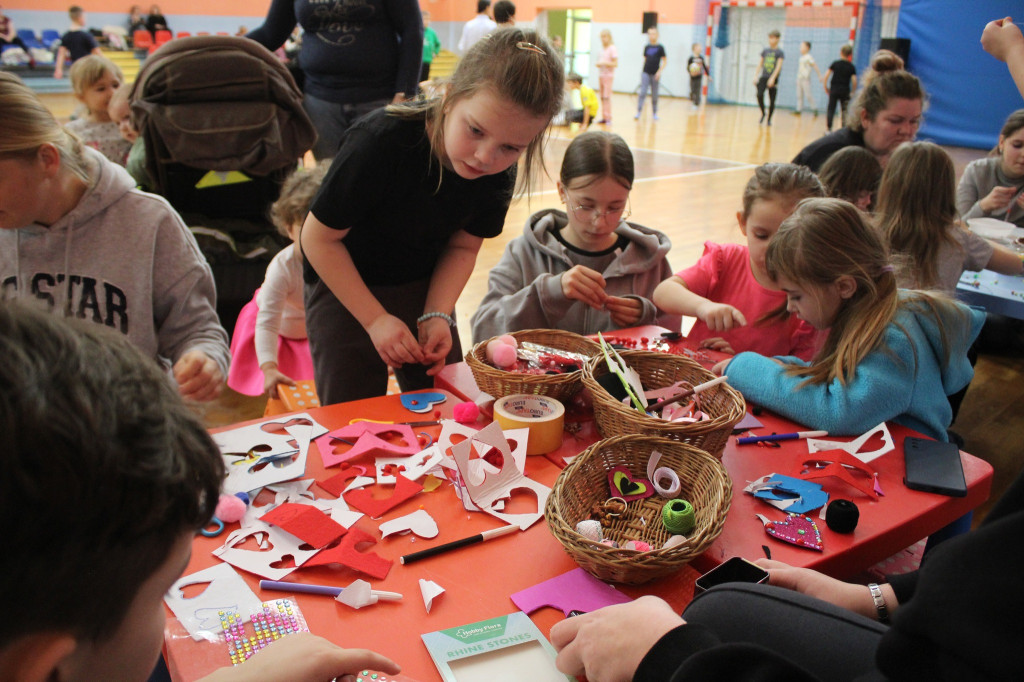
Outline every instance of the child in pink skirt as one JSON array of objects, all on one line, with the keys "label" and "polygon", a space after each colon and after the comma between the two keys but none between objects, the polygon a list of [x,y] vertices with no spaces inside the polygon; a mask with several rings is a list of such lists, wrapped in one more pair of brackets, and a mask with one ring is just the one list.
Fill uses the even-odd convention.
[{"label": "child in pink skirt", "polygon": [[271,207],[271,216],[280,233],[294,242],[276,255],[268,266],[263,285],[239,314],[231,344],[232,361],[227,383],[233,390],[246,395],[258,395],[269,392],[271,397],[277,397],[277,385],[281,383],[294,386],[296,380],[313,380],[313,368],[306,330],[303,298],[302,255],[296,244],[302,224],[329,165],[321,163],[313,170],[299,169],[283,185],[279,199]]}]

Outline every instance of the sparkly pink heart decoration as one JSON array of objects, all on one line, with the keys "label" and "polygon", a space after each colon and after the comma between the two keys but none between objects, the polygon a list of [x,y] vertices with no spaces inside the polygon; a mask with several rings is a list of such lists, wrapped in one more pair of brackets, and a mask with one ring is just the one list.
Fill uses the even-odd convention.
[{"label": "sparkly pink heart decoration", "polygon": [[787,514],[786,520],[780,521],[773,521],[758,513],[757,517],[762,521],[766,533],[775,538],[797,546],[818,551],[823,551],[823,545],[820,532],[813,519],[805,515]]}]

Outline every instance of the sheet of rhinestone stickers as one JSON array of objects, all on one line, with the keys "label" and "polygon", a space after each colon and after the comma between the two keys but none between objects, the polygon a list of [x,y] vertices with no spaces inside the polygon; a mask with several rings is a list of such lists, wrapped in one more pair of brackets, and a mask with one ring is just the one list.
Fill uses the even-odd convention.
[{"label": "sheet of rhinestone stickers", "polygon": [[263,602],[261,610],[251,612],[248,628],[239,612],[226,610],[219,613],[221,623],[230,658],[234,666],[244,662],[254,654],[280,638],[293,633],[310,631],[296,603],[290,599],[279,599],[273,601]]}]

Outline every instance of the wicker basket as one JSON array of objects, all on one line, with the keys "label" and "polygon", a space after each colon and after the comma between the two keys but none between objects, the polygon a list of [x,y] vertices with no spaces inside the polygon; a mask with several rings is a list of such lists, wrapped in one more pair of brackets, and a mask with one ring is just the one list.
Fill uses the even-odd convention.
[{"label": "wicker basket", "polygon": [[[663,436],[684,442],[720,458],[734,425],[742,419],[746,410],[745,401],[740,393],[726,384],[715,386],[700,394],[702,409],[712,419],[693,423],[675,423],[648,416],[616,400],[598,383],[596,379],[610,372],[603,356],[591,358],[584,370],[583,383],[591,393],[595,419],[600,432],[605,438],[622,434],[646,434]],[[651,389],[669,386],[680,380],[696,385],[716,378],[696,362],[684,357],[648,351],[619,351],[623,360],[638,373],[645,388]]]},{"label": "wicker basket", "polygon": [[[654,436],[626,435],[613,437],[597,442],[574,459],[558,477],[546,504],[545,515],[550,530],[566,551],[582,568],[599,579],[618,583],[639,584],[676,571],[706,550],[722,531],[732,499],[731,479],[720,461],[706,452],[677,441]],[[658,467],[669,467],[678,474],[682,487],[678,497],[689,501],[694,507],[696,526],[686,537],[688,541],[666,549],[662,547],[671,536],[665,529],[661,519],[662,508],[668,500],[656,494],[646,499],[629,502],[625,513],[603,529],[604,537],[622,544],[630,540],[641,540],[656,548],[646,552],[608,547],[583,536],[574,530],[580,521],[591,518],[593,505],[609,499],[608,471],[615,466],[624,466],[635,476],[646,477],[646,466],[653,449],[663,454]]]},{"label": "wicker basket", "polygon": [[[581,390],[583,370],[554,375],[534,375],[507,371],[496,368],[486,362],[486,347],[489,339],[476,344],[466,356],[466,361],[472,372],[478,386],[481,390],[497,398],[513,394],[532,394],[549,396],[565,402]],[[591,356],[600,352],[600,346],[595,342],[583,336],[567,331],[544,329],[532,329],[510,333],[519,343],[530,342]]]}]

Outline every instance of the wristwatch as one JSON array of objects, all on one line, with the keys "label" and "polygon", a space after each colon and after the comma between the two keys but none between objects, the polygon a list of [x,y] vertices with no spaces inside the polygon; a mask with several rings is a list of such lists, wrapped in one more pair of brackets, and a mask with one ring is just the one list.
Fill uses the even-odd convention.
[{"label": "wristwatch", "polygon": [[890,622],[888,609],[883,594],[879,585],[871,582],[868,586],[877,614],[877,618],[880,623],[887,624]]}]

